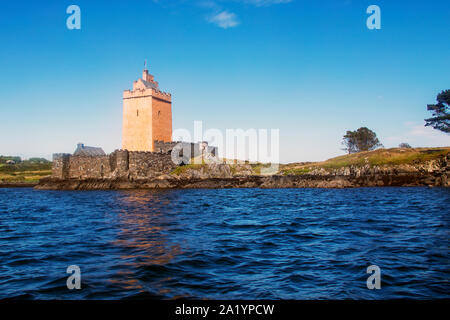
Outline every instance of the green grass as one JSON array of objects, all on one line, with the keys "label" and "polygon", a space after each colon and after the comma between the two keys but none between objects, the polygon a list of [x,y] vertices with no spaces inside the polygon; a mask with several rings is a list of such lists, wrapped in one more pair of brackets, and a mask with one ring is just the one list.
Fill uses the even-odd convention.
[{"label": "green grass", "polygon": [[179,166],[172,171],[171,174],[178,175],[179,175],[187,171],[188,169],[199,170],[203,167],[207,167],[207,165],[205,164],[189,164],[185,165]]},{"label": "green grass", "polygon": [[261,175],[261,170],[264,168],[268,168],[272,165],[269,163],[250,163],[250,167],[251,166],[253,171],[255,175]]},{"label": "green grass", "polygon": [[33,163],[25,162],[25,161],[20,163],[11,165],[7,164],[0,166],[0,173],[20,172],[33,171],[51,170],[52,164],[51,162],[45,163]]},{"label": "green grass", "polygon": [[403,148],[381,149],[345,155],[337,157],[321,162],[302,164],[293,164],[283,165],[281,170],[283,174],[291,174],[296,175],[301,174],[305,174],[315,169],[323,169],[328,170],[337,169],[350,166],[359,166],[361,167],[366,165],[375,166],[411,164],[411,165],[423,163],[435,159],[441,158],[450,153],[450,148],[446,147],[440,148],[415,148],[407,149]]},{"label": "green grass", "polygon": [[310,173],[313,170],[310,168],[291,168],[293,169],[282,170],[282,174],[287,175],[301,175]]},{"label": "green grass", "polygon": [[36,182],[40,180],[42,178],[51,175],[51,170],[41,170],[39,171],[32,171],[12,172],[4,173],[0,172],[0,182]]},{"label": "green grass", "polygon": [[[33,160],[27,160],[21,161],[15,164],[10,164],[0,163],[0,182],[36,182],[40,179],[47,176],[51,175],[51,169],[52,163],[49,161],[45,161],[45,159],[37,159]],[[0,156],[1,159],[13,159],[17,157],[4,157]]]},{"label": "green grass", "polygon": [[323,168],[336,169],[352,165],[359,166],[363,166],[367,164],[374,166],[389,165],[412,164],[421,163],[444,156],[450,152],[450,148],[427,148],[407,149],[393,148],[391,149],[380,149],[372,151],[361,152],[342,156],[330,159],[316,164],[318,166]]}]

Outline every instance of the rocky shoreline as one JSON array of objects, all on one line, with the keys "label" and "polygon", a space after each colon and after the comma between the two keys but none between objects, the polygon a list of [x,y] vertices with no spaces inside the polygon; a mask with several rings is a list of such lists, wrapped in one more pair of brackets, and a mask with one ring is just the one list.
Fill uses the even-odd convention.
[{"label": "rocky shoreline", "polygon": [[[206,164],[180,166],[170,172],[162,172],[158,174],[146,176],[119,175],[102,178],[72,178],[64,179],[53,176],[41,179],[34,189],[61,190],[79,190],[144,189],[223,188],[342,188],[375,187],[410,186],[450,187],[450,152],[444,155],[425,161],[415,160],[399,164],[385,164],[377,165],[369,163],[368,158],[365,159],[363,164],[342,166],[334,169],[325,164],[292,164],[281,167],[279,172],[273,175],[261,175],[254,166],[245,163],[237,164],[212,163]],[[425,150],[426,155],[431,151]],[[364,158],[368,154],[362,154]]]},{"label": "rocky shoreline", "polygon": [[172,189],[195,188],[272,188],[345,188],[368,187],[409,186],[449,186],[449,182],[446,177],[423,174],[404,174],[400,173],[393,175],[375,175],[353,176],[317,175],[305,175],[297,176],[293,175],[253,176],[238,176],[227,178],[178,178],[166,175],[153,179],[137,179],[133,180],[125,179],[87,179],[83,180],[75,179],[69,179],[65,180],[52,178],[46,178],[41,180],[35,189],[58,190],[109,190],[114,189],[118,190],[125,189]]},{"label": "rocky shoreline", "polygon": [[27,188],[34,187],[38,185],[38,182],[0,182],[0,188]]}]

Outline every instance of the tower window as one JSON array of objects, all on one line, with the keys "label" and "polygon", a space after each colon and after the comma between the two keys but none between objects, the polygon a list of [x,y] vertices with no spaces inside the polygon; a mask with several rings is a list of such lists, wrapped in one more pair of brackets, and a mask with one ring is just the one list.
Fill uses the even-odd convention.
[{"label": "tower window", "polygon": [[158,118],[160,116],[161,112],[162,111],[158,111]]},{"label": "tower window", "polygon": [[137,118],[139,115],[139,110],[136,110]]}]

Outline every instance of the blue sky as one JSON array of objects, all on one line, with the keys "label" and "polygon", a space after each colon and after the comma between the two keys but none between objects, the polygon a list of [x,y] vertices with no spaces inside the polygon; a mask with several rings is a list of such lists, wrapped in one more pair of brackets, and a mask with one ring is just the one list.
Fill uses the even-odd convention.
[{"label": "blue sky", "polygon": [[[429,115],[425,105],[434,102],[438,92],[450,88],[449,1],[264,0],[78,1],[1,1],[0,6],[0,107],[2,119],[0,129],[0,154],[50,157],[53,152],[73,152],[77,142],[103,147],[107,153],[121,147],[122,90],[131,88],[132,84],[141,74],[145,58],[161,88],[173,94],[173,127],[192,129],[194,120],[202,120],[204,128],[280,128],[281,162],[320,160],[343,154],[341,140],[346,130],[367,126],[376,132],[385,147],[395,147],[401,142],[409,142],[413,147],[450,145],[450,136],[422,126]],[[81,30],[68,30],[66,26],[66,9],[71,3],[81,7]],[[366,26],[366,9],[371,3],[381,7],[381,30],[369,30]]]}]

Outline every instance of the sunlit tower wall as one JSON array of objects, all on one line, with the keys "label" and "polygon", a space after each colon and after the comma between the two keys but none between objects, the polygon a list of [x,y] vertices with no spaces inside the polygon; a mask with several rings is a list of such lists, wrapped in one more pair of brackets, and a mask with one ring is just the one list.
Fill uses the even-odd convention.
[{"label": "sunlit tower wall", "polygon": [[125,90],[123,93],[123,118],[122,141],[122,149],[130,151],[155,151],[154,142],[155,140],[159,141],[170,142],[172,135],[172,123],[171,94],[160,91],[158,82],[154,81],[154,76],[150,74],[146,68],[141,79],[134,81],[132,90]]}]

